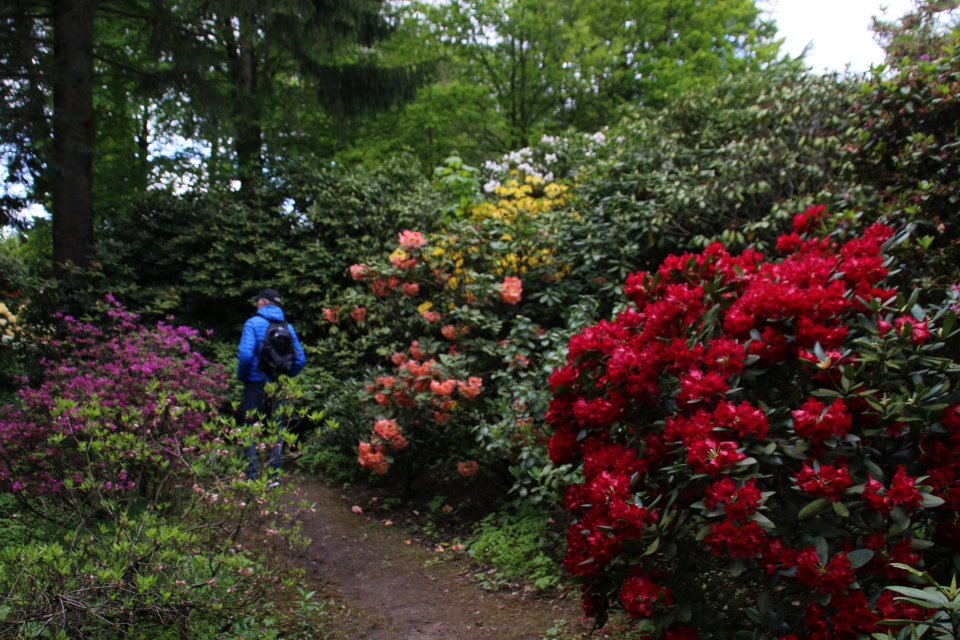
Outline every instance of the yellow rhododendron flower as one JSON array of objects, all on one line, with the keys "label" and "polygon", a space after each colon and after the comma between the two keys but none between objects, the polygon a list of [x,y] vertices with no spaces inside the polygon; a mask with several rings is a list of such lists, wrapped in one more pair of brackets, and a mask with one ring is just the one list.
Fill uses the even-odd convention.
[{"label": "yellow rhododendron flower", "polygon": [[418,309],[418,313],[422,314],[428,311],[433,307],[433,302],[427,301],[419,305],[417,309]]},{"label": "yellow rhododendron flower", "polygon": [[4,303],[0,303],[0,324],[3,328],[3,335],[11,337],[13,336],[12,325],[16,324],[17,318],[8,309]]},{"label": "yellow rhododendron flower", "polygon": [[569,187],[565,185],[560,185],[556,183],[548,183],[544,188],[544,192],[547,197],[551,199],[555,199],[562,195]]}]

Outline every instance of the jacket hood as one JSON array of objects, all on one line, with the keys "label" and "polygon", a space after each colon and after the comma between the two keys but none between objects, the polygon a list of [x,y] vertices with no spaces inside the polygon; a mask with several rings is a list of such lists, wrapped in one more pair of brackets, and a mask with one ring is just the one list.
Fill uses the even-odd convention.
[{"label": "jacket hood", "polygon": [[272,305],[267,305],[258,309],[257,314],[271,320],[280,321],[284,321],[285,319],[283,311],[280,307]]}]

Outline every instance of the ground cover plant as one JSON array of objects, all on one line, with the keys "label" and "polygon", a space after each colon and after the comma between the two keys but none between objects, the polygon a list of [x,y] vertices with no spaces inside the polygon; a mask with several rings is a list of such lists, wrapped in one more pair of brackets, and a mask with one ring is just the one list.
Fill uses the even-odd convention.
[{"label": "ground cover plant", "polygon": [[581,463],[585,481],[568,487],[564,504],[578,520],[568,530],[566,567],[582,587],[584,610],[602,624],[610,610],[622,610],[660,636],[682,638],[738,632],[753,637],[856,637],[878,631],[881,618],[915,618],[923,612],[883,588],[911,584],[896,562],[921,567],[940,580],[956,570],[959,399],[954,389],[960,367],[936,353],[956,335],[955,292],[941,290],[938,305],[919,306],[916,292],[900,293],[887,284],[891,264],[885,252],[910,232],[875,223],[859,232],[854,213],[830,217],[822,207],[812,207],[794,218],[795,232],[777,239],[778,259],[748,250],[734,258],[719,244],[698,253],[670,256],[655,273],[639,272],[628,277],[625,289],[632,303],[614,318],[587,328],[570,341],[567,365],[552,374],[550,458],[556,463]]},{"label": "ground cover plant", "polygon": [[276,511],[275,497],[264,493],[266,481],[245,481],[239,443],[254,437],[253,429],[239,429],[216,413],[226,379],[220,367],[205,360],[193,348],[202,339],[195,330],[162,322],[148,328],[110,297],[101,308],[110,321],[101,327],[61,316],[57,333],[45,338],[40,380],[19,390],[18,403],[5,407],[0,421],[0,484],[5,492],[0,572],[0,633],[22,637],[240,637],[262,620],[254,613],[258,599],[278,582],[290,550],[298,547],[297,528]]}]

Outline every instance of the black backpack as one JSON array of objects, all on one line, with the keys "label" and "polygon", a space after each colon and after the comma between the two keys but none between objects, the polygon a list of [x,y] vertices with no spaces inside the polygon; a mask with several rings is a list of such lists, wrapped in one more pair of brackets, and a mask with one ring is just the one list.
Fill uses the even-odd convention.
[{"label": "black backpack", "polygon": [[281,375],[289,375],[294,363],[295,355],[293,336],[287,322],[271,320],[260,314],[256,314],[270,322],[258,354],[258,370],[270,379],[275,380]]}]

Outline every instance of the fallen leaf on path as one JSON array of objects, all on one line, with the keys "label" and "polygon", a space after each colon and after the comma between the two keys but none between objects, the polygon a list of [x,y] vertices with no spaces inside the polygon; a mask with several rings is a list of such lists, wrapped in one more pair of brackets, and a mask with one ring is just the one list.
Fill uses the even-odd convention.
[{"label": "fallen leaf on path", "polygon": [[362,514],[363,512],[362,508],[358,506],[353,506],[351,509],[352,512],[358,514]]},{"label": "fallen leaf on path", "polygon": [[393,524],[392,520],[388,520],[390,519],[386,520],[382,523],[386,526],[392,526]]}]

